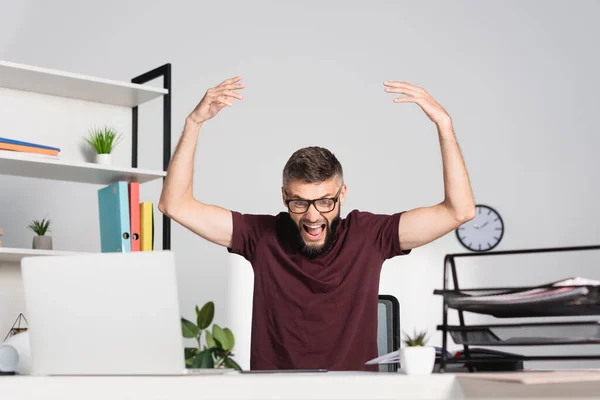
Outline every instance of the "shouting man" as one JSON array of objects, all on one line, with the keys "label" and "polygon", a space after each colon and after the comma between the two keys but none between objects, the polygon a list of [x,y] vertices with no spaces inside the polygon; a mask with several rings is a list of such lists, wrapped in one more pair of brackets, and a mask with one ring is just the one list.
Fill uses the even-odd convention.
[{"label": "shouting man", "polygon": [[158,209],[178,223],[205,239],[244,257],[251,263],[254,273],[254,287],[251,344],[251,369],[285,369],[376,370],[376,366],[366,367],[365,362],[377,356],[377,308],[380,272],[384,261],[436,240],[474,217],[475,206],[467,171],[454,134],[451,117],[424,89],[402,82],[384,82],[384,92],[397,94],[396,103],[416,103],[437,127],[442,156],[445,197],[439,204],[386,215],[353,210],[342,220],[341,208],[346,196],[342,165],[329,150],[319,147],[302,148],[293,153],[283,169],[282,186],[282,201],[288,211],[273,215],[246,214],[203,203],[193,197],[192,185],[195,153],[200,128],[224,108],[243,98],[239,91],[245,87],[239,77],[226,80],[208,91],[186,119],[184,130],[169,166]]}]

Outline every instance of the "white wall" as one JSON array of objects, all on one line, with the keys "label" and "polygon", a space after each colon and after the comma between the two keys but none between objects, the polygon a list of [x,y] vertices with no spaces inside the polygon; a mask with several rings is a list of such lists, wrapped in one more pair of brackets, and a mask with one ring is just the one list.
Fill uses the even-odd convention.
[{"label": "white wall", "polygon": [[[469,171],[477,202],[489,204],[501,213],[508,228],[499,249],[594,244],[600,239],[599,211],[600,189],[593,182],[598,170],[596,122],[599,61],[595,39],[600,33],[595,17],[600,10],[598,2],[521,1],[391,2],[382,1],[228,2],[159,2],[121,1],[84,2],[64,0],[54,2],[28,1],[19,6],[4,1],[0,26],[0,59],[124,80],[166,62],[173,63],[173,148],[186,116],[208,88],[231,76],[244,75],[245,99],[203,127],[196,159],[195,194],[200,200],[245,212],[280,212],[280,172],[289,155],[299,147],[315,144],[330,148],[342,160],[349,192],[344,214],[353,208],[388,213],[436,203],[443,197],[440,153],[434,126],[416,105],[396,104],[383,91],[383,80],[405,80],[424,87],[450,112]],[[249,268],[238,258],[174,225],[172,239],[178,259],[181,304],[184,314],[193,316],[193,306],[213,299],[217,306],[216,320],[235,329],[242,365],[248,363],[248,321],[237,318],[250,310]],[[402,306],[402,328],[435,327],[441,320],[441,301],[431,293],[441,285],[442,258],[446,253],[462,251],[453,234],[384,265],[380,292],[397,295]],[[575,255],[571,259],[526,258],[469,270],[464,283],[482,284],[543,282],[574,273],[600,279],[590,255]],[[146,148],[147,162],[158,162],[148,152],[156,149]],[[586,264],[581,271],[571,272],[570,267]]]}]

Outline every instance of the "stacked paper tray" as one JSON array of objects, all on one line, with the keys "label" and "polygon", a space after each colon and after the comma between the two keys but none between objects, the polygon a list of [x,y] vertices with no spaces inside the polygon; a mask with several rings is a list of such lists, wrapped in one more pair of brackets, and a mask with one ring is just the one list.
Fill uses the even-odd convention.
[{"label": "stacked paper tray", "polygon": [[[600,321],[574,321],[569,322],[528,323],[524,324],[454,326],[448,326],[448,330],[455,344],[483,346],[520,346],[543,345],[565,345],[600,344]],[[443,329],[440,325],[437,329]]]},{"label": "stacked paper tray", "polygon": [[458,310],[490,315],[500,318],[509,318],[547,316],[567,316],[600,315],[600,286],[555,286],[503,289],[440,290],[435,293],[443,295],[445,300],[449,307]]}]

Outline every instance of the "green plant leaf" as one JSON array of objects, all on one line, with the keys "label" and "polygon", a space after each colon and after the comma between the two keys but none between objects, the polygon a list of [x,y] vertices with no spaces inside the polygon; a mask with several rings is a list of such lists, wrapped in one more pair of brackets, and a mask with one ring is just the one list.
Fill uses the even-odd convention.
[{"label": "green plant leaf", "polygon": [[232,331],[228,328],[224,328],[223,331],[227,339],[227,341],[228,347],[226,348],[224,347],[225,350],[229,351],[233,349],[235,344],[235,339]]},{"label": "green plant leaf", "polygon": [[223,349],[219,346],[218,346],[212,349],[212,351],[216,358],[218,358],[218,359],[227,357],[229,355],[228,352]]},{"label": "green plant leaf", "polygon": [[34,220],[29,223],[28,228],[29,229],[31,230],[39,236],[43,236],[48,232],[50,231],[50,220],[43,219],[41,220]]},{"label": "green plant leaf", "polygon": [[228,357],[226,357],[224,363],[226,367],[232,368],[238,371],[241,371],[242,369],[234,360]]},{"label": "green plant leaf", "polygon": [[217,345],[211,333],[208,330],[204,333],[206,333],[206,343],[208,347],[209,348],[213,348],[217,347]]},{"label": "green plant leaf", "polygon": [[185,358],[186,360],[191,359],[197,355],[198,348],[185,348],[184,351]]},{"label": "green plant leaf", "polygon": [[197,324],[200,329],[205,329],[209,327],[212,322],[214,317],[215,307],[213,302],[209,301],[204,305],[200,311],[197,311]]},{"label": "green plant leaf", "polygon": [[426,330],[419,332],[418,333],[415,328],[414,334],[412,337],[405,333],[404,332],[405,338],[403,341],[406,345],[411,347],[420,346],[425,346],[428,340],[427,336],[427,332]]},{"label": "green plant leaf", "polygon": [[182,317],[181,319],[182,329],[182,333],[185,338],[196,338],[199,333],[199,328],[194,324],[186,319]]},{"label": "green plant leaf", "polygon": [[213,326],[213,330],[212,334],[215,340],[217,340],[221,345],[224,350],[228,350],[232,347],[229,345],[229,341],[227,336],[223,330],[219,325],[215,324]]},{"label": "green plant leaf", "polygon": [[194,359],[191,365],[193,369],[194,368],[214,368],[214,361],[212,356],[212,352],[209,350],[205,350],[201,352],[200,352]]},{"label": "green plant leaf", "polygon": [[106,126],[102,128],[94,128],[90,130],[89,135],[85,140],[96,152],[98,154],[110,154],[114,149],[119,142],[122,136],[113,128],[107,127]]}]

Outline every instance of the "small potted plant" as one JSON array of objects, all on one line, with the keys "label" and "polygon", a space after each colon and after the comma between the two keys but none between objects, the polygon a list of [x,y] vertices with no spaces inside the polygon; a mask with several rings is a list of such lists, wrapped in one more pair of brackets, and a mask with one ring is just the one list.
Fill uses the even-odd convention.
[{"label": "small potted plant", "polygon": [[31,230],[37,235],[33,239],[33,249],[52,250],[52,237],[45,234],[50,231],[50,220],[43,219],[41,220],[35,220],[31,221],[28,227]]},{"label": "small potted plant", "polygon": [[403,341],[406,346],[401,349],[400,356],[400,366],[402,371],[409,375],[426,375],[432,373],[435,362],[435,349],[430,346],[426,346],[427,340],[427,331],[415,332],[412,337],[405,333],[405,338]]},{"label": "small potted plant", "polygon": [[233,360],[233,350],[235,343],[233,332],[227,328],[221,328],[218,324],[213,324],[210,330],[210,326],[213,320],[214,316],[215,307],[213,302],[208,302],[200,309],[195,306],[196,316],[196,324],[182,317],[181,318],[182,335],[186,338],[195,339],[197,343],[197,347],[187,347],[184,349],[186,364],[186,368],[197,368],[233,370],[241,371],[241,367]]},{"label": "small potted plant", "polygon": [[111,164],[111,156],[113,151],[121,139],[121,134],[118,134],[114,128],[108,127],[104,127],[102,128],[94,128],[90,130],[89,135],[85,140],[94,150],[96,153],[96,163],[106,165]]}]

